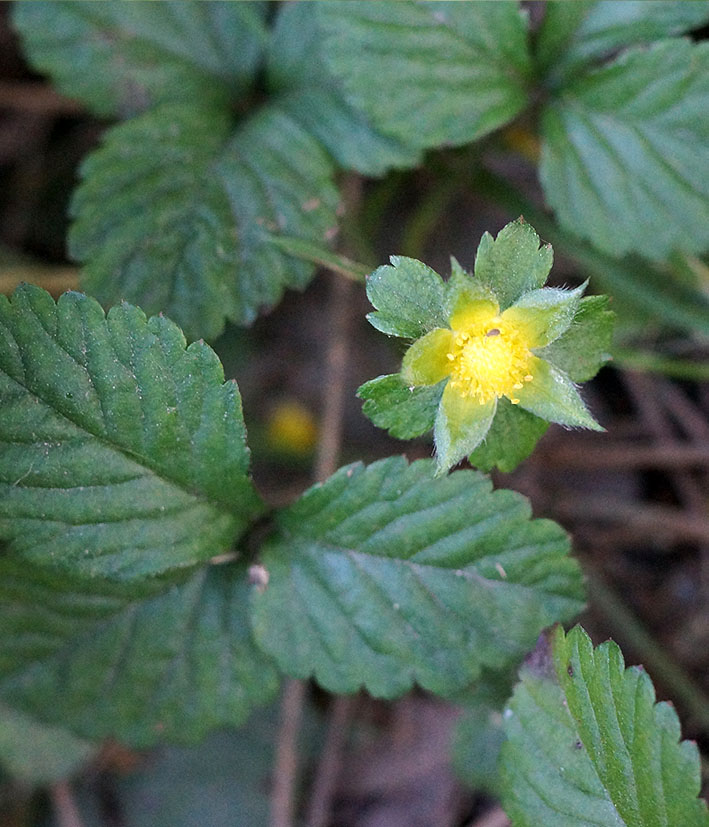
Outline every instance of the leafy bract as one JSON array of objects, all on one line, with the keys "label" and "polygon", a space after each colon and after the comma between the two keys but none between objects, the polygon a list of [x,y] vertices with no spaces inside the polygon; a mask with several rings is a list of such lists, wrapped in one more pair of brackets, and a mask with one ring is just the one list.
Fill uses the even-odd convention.
[{"label": "leafy bract", "polygon": [[589,296],[581,300],[572,324],[564,334],[544,348],[538,351],[539,356],[556,365],[574,382],[584,382],[596,375],[598,371],[611,357],[610,352],[611,348],[615,314],[608,309],[609,300],[607,296]]},{"label": "leafy bract", "polygon": [[40,564],[93,576],[132,578],[188,567],[227,550],[262,507],[248,474],[249,458],[239,392],[235,382],[224,383],[223,369],[215,353],[202,342],[187,346],[180,329],[163,316],[147,320],[141,310],[126,304],[113,308],[106,317],[97,302],[78,293],[65,293],[56,304],[44,290],[27,285],[18,288],[10,300],[0,295],[0,540],[6,540],[9,552]]},{"label": "leafy bract", "polygon": [[706,827],[709,821],[705,803],[697,798],[700,786],[700,769],[696,744],[680,740],[679,721],[672,705],[655,702],[653,683],[641,667],[626,668],[618,645],[609,641],[595,649],[583,629],[576,627],[567,636],[559,626],[548,638],[543,637],[522,671],[521,681],[504,716],[507,739],[501,751],[502,799],[507,813],[518,827],[579,827],[592,824],[637,827]]},{"label": "leafy bract", "polygon": [[34,719],[0,702],[0,765],[6,768],[10,774],[27,783],[39,785],[45,785],[68,777],[90,758],[96,747],[88,741],[78,738],[63,728],[41,724]]},{"label": "leafy bract", "polygon": [[433,428],[443,389],[443,383],[433,386],[409,387],[403,380],[400,374],[392,374],[378,377],[362,385],[357,392],[358,397],[364,400],[363,413],[377,426],[388,430],[391,435],[399,439],[410,439],[423,435]]},{"label": "leafy bract", "polygon": [[89,156],[82,169],[83,181],[75,193],[72,208],[76,219],[70,234],[70,253],[84,265],[82,286],[108,305],[125,298],[140,304],[149,312],[165,311],[181,324],[189,336],[213,338],[222,331],[226,317],[238,323],[251,323],[260,308],[277,302],[285,287],[303,287],[314,273],[314,266],[286,255],[268,241],[269,234],[282,234],[321,242],[336,223],[334,210],[338,197],[331,180],[331,165],[322,148],[291,117],[272,107],[264,107],[232,134],[229,116],[215,108],[193,105],[166,105],[109,130],[103,147]]},{"label": "leafy bract", "polygon": [[627,51],[609,65],[579,77],[567,84],[550,104],[542,117],[543,144],[540,173],[546,196],[561,222],[577,235],[590,239],[598,248],[616,256],[635,251],[655,260],[666,257],[675,249],[691,252],[709,247],[709,177],[696,173],[709,167],[709,121],[705,116],[709,102],[709,45],[674,39]]},{"label": "leafy bract", "polygon": [[498,401],[495,418],[484,440],[470,455],[470,463],[486,473],[496,467],[505,472],[512,471],[531,454],[538,441],[546,431],[549,423],[516,405],[512,405],[505,397]]},{"label": "leafy bract", "polygon": [[317,23],[317,3],[287,3],[280,6],[268,48],[267,78],[273,94],[277,96],[277,106],[291,116],[322,143],[342,167],[356,170],[366,175],[380,175],[391,167],[414,167],[420,159],[421,152],[399,140],[384,135],[375,130],[364,113],[355,109],[346,101],[342,90],[320,57],[321,35]]},{"label": "leafy bract", "polygon": [[475,278],[493,291],[501,309],[504,310],[525,293],[542,287],[546,281],[553,263],[553,251],[551,245],[545,244],[540,247],[540,239],[532,226],[520,218],[504,226],[495,238],[488,232],[483,234],[477,252],[475,262]]},{"label": "leafy bract", "polygon": [[537,38],[536,56],[542,67],[549,70],[554,78],[562,77],[590,62],[610,56],[614,51],[634,44],[649,43],[700,26],[709,19],[709,2],[705,0],[690,0],[684,3],[673,0],[657,0],[650,2],[643,0],[577,0],[577,2],[551,2],[546,4],[544,19]]},{"label": "leafy bract", "polygon": [[328,68],[341,83],[351,104],[366,115],[377,129],[415,148],[467,143],[510,121],[527,103],[526,83],[530,68],[524,17],[516,3],[429,3],[346,0],[342,2],[316,4],[323,36],[322,52]]},{"label": "leafy bract", "polygon": [[164,0],[159,3],[131,3],[40,2],[19,4],[14,8],[14,22],[22,34],[25,48],[33,64],[51,76],[60,91],[85,103],[98,115],[108,117],[130,116],[163,102],[202,100],[206,97],[226,103],[242,95],[250,86],[266,37],[264,21],[265,3],[187,3]]},{"label": "leafy bract", "polygon": [[6,557],[0,559],[0,698],[43,721],[61,723],[87,738],[114,737],[134,746],[145,746],[155,741],[194,742],[212,728],[241,724],[253,708],[272,699],[279,681],[272,663],[252,642],[246,614],[248,585],[244,563],[202,567],[175,585],[162,580],[146,581],[140,587],[64,576]]},{"label": "leafy bract", "polygon": [[400,256],[391,256],[391,265],[382,265],[367,278],[367,296],[376,309],[366,317],[374,327],[389,335],[416,339],[429,331],[447,324],[445,309],[446,288],[440,276],[428,266],[418,260]]},{"label": "leafy bract", "polygon": [[402,457],[393,457],[366,467],[358,463],[341,469],[322,485],[315,486],[279,517],[276,533],[267,544],[261,561],[268,575],[268,585],[253,588],[252,621],[257,642],[274,657],[284,672],[299,677],[313,675],[328,691],[352,692],[363,686],[375,695],[390,697],[408,690],[414,681],[430,691],[448,695],[471,683],[485,666],[498,670],[522,655],[540,629],[552,619],[573,616],[581,607],[582,589],[578,565],[567,556],[568,541],[562,529],[548,520],[531,520],[528,501],[511,491],[492,491],[488,478],[468,470],[436,479],[432,460],[418,461],[409,466]]}]

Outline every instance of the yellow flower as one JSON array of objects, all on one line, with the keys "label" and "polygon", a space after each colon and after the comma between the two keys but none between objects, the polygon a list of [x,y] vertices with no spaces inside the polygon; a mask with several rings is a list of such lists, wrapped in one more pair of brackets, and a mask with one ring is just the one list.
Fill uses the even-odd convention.
[{"label": "yellow flower", "polygon": [[573,291],[545,288],[529,291],[503,312],[491,291],[460,290],[448,319],[448,327],[433,329],[415,342],[404,355],[401,376],[410,388],[446,382],[434,428],[434,437],[440,470],[445,470],[472,452],[487,434],[495,415],[498,399],[505,397],[512,403],[546,419],[568,425],[599,429],[568,377],[534,352],[549,344],[569,328],[585,285]]}]

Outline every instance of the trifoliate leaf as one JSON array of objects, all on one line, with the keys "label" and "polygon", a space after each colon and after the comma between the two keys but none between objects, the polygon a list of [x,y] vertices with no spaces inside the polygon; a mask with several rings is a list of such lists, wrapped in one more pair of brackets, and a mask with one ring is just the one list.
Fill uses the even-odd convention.
[{"label": "trifoliate leaf", "polygon": [[580,77],[566,85],[545,111],[542,120],[543,145],[540,173],[546,196],[562,224],[575,234],[589,239],[600,249],[617,257],[634,250],[651,259],[665,258],[675,249],[691,252],[709,247],[709,177],[696,173],[709,167],[709,121],[705,116],[709,102],[709,44],[676,39],[628,51],[603,68]]},{"label": "trifoliate leaf", "polygon": [[491,427],[484,440],[470,455],[470,463],[482,471],[489,472],[495,467],[504,472],[512,471],[531,454],[538,441],[548,428],[548,422],[511,403],[505,398],[501,398],[498,402],[496,414]]},{"label": "trifoliate leaf", "polygon": [[0,563],[0,696],[10,704],[44,721],[60,723],[89,738],[114,737],[133,746],[145,746],[158,740],[193,742],[215,727],[241,724],[254,707],[270,701],[278,687],[278,677],[270,660],[253,645],[246,615],[248,582],[244,563],[205,567],[173,585],[159,580],[147,581],[139,587],[93,579],[65,578],[5,556]]},{"label": "trifoliate leaf", "polygon": [[538,61],[556,79],[566,76],[586,63],[612,55],[618,49],[636,44],[648,43],[701,26],[709,19],[709,3],[704,0],[691,0],[684,2],[657,0],[625,0],[619,3],[615,0],[578,0],[574,3],[560,2],[547,3],[542,25],[538,34],[536,52]]},{"label": "trifoliate leaf", "polygon": [[375,695],[390,697],[408,690],[414,681],[432,691],[447,695],[471,683],[485,666],[498,669],[520,657],[541,628],[552,619],[573,616],[581,607],[582,589],[578,565],[567,556],[568,541],[562,529],[548,520],[531,520],[528,501],[511,491],[492,491],[489,480],[476,472],[462,471],[436,480],[434,463],[428,459],[408,465],[402,457],[393,457],[366,467],[358,463],[341,469],[325,483],[313,487],[279,517],[276,535],[268,542],[261,561],[268,574],[268,585],[253,588],[252,619],[257,642],[276,659],[283,672],[299,677],[314,676],[328,691],[353,692],[362,686]]},{"label": "trifoliate leaf", "polygon": [[444,385],[417,387],[409,387],[402,379],[400,373],[378,377],[362,385],[357,392],[358,397],[365,400],[361,411],[378,427],[387,429],[391,436],[401,439],[412,439],[424,434],[433,428]]},{"label": "trifoliate leaf", "polygon": [[187,346],[180,329],[163,316],[147,320],[141,310],[129,305],[114,307],[106,317],[97,302],[78,293],[66,293],[56,304],[45,291],[25,284],[9,299],[0,295],[0,540],[8,541],[8,552],[38,563],[86,575],[119,578],[142,577],[194,565],[228,549],[262,507],[248,475],[249,456],[237,383],[225,382],[218,356],[202,342]]},{"label": "trifoliate leaf", "polygon": [[679,720],[671,704],[655,702],[653,683],[641,667],[626,668],[618,645],[609,641],[594,649],[584,630],[577,626],[566,636],[560,627],[541,639],[529,660],[504,718],[507,738],[501,753],[501,780],[503,805],[514,824],[523,827],[585,827],[589,825],[614,825],[632,827],[705,827],[709,822],[706,805],[696,797],[700,788],[700,767],[696,744],[680,740]]},{"label": "trifoliate leaf", "polygon": [[108,131],[104,146],[89,156],[82,169],[83,181],[75,193],[72,207],[76,220],[70,234],[70,253],[85,266],[81,285],[107,305],[125,299],[141,304],[148,312],[166,312],[182,325],[189,336],[213,338],[222,331],[226,318],[241,324],[251,323],[261,308],[276,303],[286,287],[302,288],[312,277],[314,266],[285,254],[268,242],[269,234],[282,234],[321,242],[334,226],[337,195],[331,180],[331,166],[323,150],[290,116],[266,106],[232,134],[229,117],[219,110],[193,105],[167,105]]},{"label": "trifoliate leaf", "polygon": [[5,767],[10,774],[25,782],[35,785],[45,785],[69,777],[90,757],[97,747],[86,740],[78,738],[63,728],[46,725],[0,702],[0,766]]},{"label": "trifoliate leaf", "polygon": [[391,256],[391,265],[381,266],[367,278],[367,296],[377,310],[366,317],[374,327],[389,335],[410,338],[418,338],[434,328],[447,326],[447,318],[444,306],[446,291],[441,277],[428,266],[417,260],[400,256]]},{"label": "trifoliate leaf", "polygon": [[273,94],[277,95],[277,107],[289,114],[324,145],[341,166],[368,175],[380,175],[393,167],[414,167],[420,162],[420,151],[401,141],[377,132],[364,113],[354,108],[346,101],[341,87],[322,61],[320,54],[322,35],[318,28],[317,4],[305,3],[288,3],[280,6],[269,46],[267,76]]},{"label": "trifoliate leaf", "polygon": [[547,244],[541,247],[539,237],[533,227],[521,218],[506,225],[494,239],[487,231],[482,237],[475,258],[475,277],[494,292],[502,311],[525,293],[542,287],[546,281],[553,263],[553,251],[551,245]]},{"label": "trifoliate leaf", "polygon": [[351,0],[347,2],[317,4],[317,11],[324,36],[322,51],[327,67],[343,86],[352,105],[366,115],[378,130],[415,148],[468,143],[509,121],[527,104],[527,80],[530,70],[525,19],[515,3],[425,3]]},{"label": "trifoliate leaf", "polygon": [[590,296],[581,300],[572,324],[564,334],[546,347],[537,351],[538,355],[563,371],[573,382],[583,382],[591,379],[610,358],[615,313],[607,309],[610,301],[607,296]]},{"label": "trifoliate leaf", "polygon": [[50,74],[60,92],[86,103],[96,115],[106,117],[128,117],[163,102],[203,101],[207,97],[225,104],[243,95],[250,85],[266,38],[264,19],[267,4],[218,2],[196,4],[163,0],[158,3],[135,4],[67,2],[37,2],[17,5],[14,9],[14,22],[21,34],[31,62],[41,71]]}]

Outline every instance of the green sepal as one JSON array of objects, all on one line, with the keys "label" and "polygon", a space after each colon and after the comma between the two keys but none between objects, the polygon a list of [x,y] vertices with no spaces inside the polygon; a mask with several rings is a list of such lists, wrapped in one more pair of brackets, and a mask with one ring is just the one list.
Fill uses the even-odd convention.
[{"label": "green sepal", "polygon": [[571,427],[581,427],[599,431],[604,430],[591,415],[572,381],[562,372],[546,361],[533,357],[530,361],[530,369],[534,377],[532,381],[524,385],[517,393],[520,406],[526,410],[546,420]]},{"label": "green sepal", "polygon": [[406,352],[402,361],[401,375],[403,381],[412,386],[436,385],[450,375],[450,362],[447,357],[451,350],[454,337],[452,331],[445,328],[436,328],[413,342]]},{"label": "green sepal", "polygon": [[590,825],[634,825],[641,827],[707,827],[709,819],[705,802],[697,798],[700,788],[700,763],[696,744],[680,740],[680,724],[673,706],[656,702],[653,683],[641,667],[626,668],[619,646],[610,640],[595,648],[584,630],[577,626],[566,635],[559,625],[541,638],[521,671],[521,679],[503,716],[507,739],[501,749],[500,776],[503,807],[516,827],[586,827]]},{"label": "green sepal", "polygon": [[499,302],[500,309],[504,310],[525,293],[543,287],[553,264],[553,251],[551,245],[547,244],[540,247],[540,240],[535,230],[521,217],[502,228],[495,239],[487,232],[482,236],[476,255],[474,272],[477,279],[492,290]]},{"label": "green sepal", "polygon": [[376,310],[366,316],[374,327],[388,335],[416,339],[435,328],[448,326],[444,308],[446,292],[444,282],[436,272],[418,260],[400,256],[391,256],[391,265],[382,265],[367,278],[367,296]]},{"label": "green sepal", "polygon": [[538,441],[548,428],[549,423],[516,405],[512,405],[510,401],[504,397],[499,399],[495,417],[485,438],[469,457],[470,463],[482,471],[489,472],[495,467],[504,472],[510,472],[532,453]]},{"label": "green sepal", "polygon": [[545,348],[535,351],[540,357],[546,360],[562,371],[574,382],[584,382],[594,377],[602,366],[611,358],[611,349],[615,317],[614,313],[608,309],[610,299],[606,296],[590,296],[582,299],[572,323],[565,333]]},{"label": "green sepal", "polygon": [[365,401],[361,410],[376,426],[387,430],[391,436],[400,439],[412,439],[423,435],[433,428],[444,386],[443,382],[431,386],[409,387],[402,379],[400,373],[378,377],[362,385],[357,392],[357,396]]},{"label": "green sepal", "polygon": [[470,454],[484,439],[491,427],[494,418],[498,400],[494,399],[482,405],[476,398],[463,396],[449,384],[445,386],[434,426],[434,441],[436,450],[437,472],[441,474],[448,470]]},{"label": "green sepal", "polygon": [[546,287],[527,292],[505,312],[505,318],[516,320],[531,348],[544,347],[559,338],[571,325],[588,282],[573,290]]}]

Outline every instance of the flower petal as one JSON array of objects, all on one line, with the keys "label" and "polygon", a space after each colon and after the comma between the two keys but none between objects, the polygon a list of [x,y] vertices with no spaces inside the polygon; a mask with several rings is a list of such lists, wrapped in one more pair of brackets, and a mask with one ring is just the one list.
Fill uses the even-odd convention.
[{"label": "flower petal", "polygon": [[450,375],[450,362],[447,358],[447,354],[451,351],[453,343],[453,332],[443,328],[438,328],[431,331],[413,343],[404,356],[401,372],[404,382],[412,386],[433,385]]},{"label": "flower petal", "polygon": [[561,336],[570,326],[574,318],[587,283],[573,290],[567,290],[556,288],[543,288],[526,293],[514,304],[503,312],[502,319],[516,327],[530,348],[543,347]]},{"label": "flower petal", "polygon": [[563,373],[548,362],[537,357],[532,357],[529,364],[529,371],[533,378],[515,393],[522,408],[546,420],[564,425],[582,427],[600,431],[604,430],[591,415],[572,381]]},{"label": "flower petal", "polygon": [[497,399],[481,404],[476,398],[461,395],[457,390],[453,389],[449,383],[445,387],[434,428],[434,438],[439,475],[470,454],[483,440],[490,428],[496,411]]},{"label": "flower petal", "polygon": [[451,309],[449,323],[451,328],[456,331],[464,331],[483,323],[495,317],[499,311],[499,305],[490,292],[482,288],[478,288],[468,285],[457,287],[450,297],[450,305]]}]

